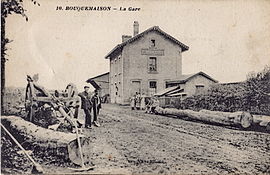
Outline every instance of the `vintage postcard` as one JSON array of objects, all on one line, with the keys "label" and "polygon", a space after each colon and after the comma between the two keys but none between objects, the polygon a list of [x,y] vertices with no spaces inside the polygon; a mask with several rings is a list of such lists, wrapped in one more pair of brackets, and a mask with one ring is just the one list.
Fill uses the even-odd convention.
[{"label": "vintage postcard", "polygon": [[31,173],[58,174],[248,174],[270,174],[270,11],[270,0],[136,0],[1,0],[1,174],[27,174]]}]

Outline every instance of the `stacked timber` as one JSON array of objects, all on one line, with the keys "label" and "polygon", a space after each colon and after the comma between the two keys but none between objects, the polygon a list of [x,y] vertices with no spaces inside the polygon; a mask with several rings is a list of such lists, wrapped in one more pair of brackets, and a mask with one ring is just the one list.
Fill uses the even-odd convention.
[{"label": "stacked timber", "polygon": [[157,114],[166,115],[172,115],[176,116],[180,118],[182,117],[186,117],[192,119],[211,123],[215,123],[232,126],[240,126],[243,128],[248,128],[252,125],[253,121],[253,117],[250,113],[246,112],[232,112],[234,113],[226,112],[220,112],[216,111],[202,110],[198,112],[190,110],[182,110],[171,108],[163,108],[157,107],[155,110]]},{"label": "stacked timber", "polygon": [[179,97],[179,93],[181,95],[182,92],[183,94],[184,89],[179,86],[172,86],[174,87],[170,87],[158,92],[155,94],[154,95],[154,96],[163,97],[168,97],[175,96],[177,93]]}]

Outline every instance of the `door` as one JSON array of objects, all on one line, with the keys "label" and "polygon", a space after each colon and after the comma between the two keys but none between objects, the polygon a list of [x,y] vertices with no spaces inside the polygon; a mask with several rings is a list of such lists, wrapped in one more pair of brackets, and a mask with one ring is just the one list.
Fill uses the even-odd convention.
[{"label": "door", "polygon": [[130,93],[130,97],[135,95],[137,93],[135,92],[141,93],[141,81],[137,80],[132,80],[131,82]]}]

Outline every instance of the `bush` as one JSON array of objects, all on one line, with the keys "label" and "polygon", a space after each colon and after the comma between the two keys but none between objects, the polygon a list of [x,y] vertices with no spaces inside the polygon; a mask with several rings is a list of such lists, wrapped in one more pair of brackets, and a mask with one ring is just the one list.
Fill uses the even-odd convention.
[{"label": "bush", "polygon": [[24,107],[25,95],[25,88],[7,87],[5,90],[4,100],[3,107],[4,109],[2,115],[24,115],[22,109]]},{"label": "bush", "polygon": [[246,88],[245,101],[249,110],[255,113],[265,113],[270,115],[270,67],[266,66],[263,71],[256,73],[250,73],[247,78],[246,83]]},{"label": "bush", "polygon": [[195,95],[187,98],[180,103],[176,104],[174,107],[181,109],[191,109],[197,111],[201,109],[205,109],[217,111],[231,112],[240,111],[248,111],[254,114],[259,114],[270,115],[270,67],[266,66],[264,70],[258,73],[250,73],[247,78],[248,79],[244,82],[228,84],[216,84],[212,86],[206,91],[200,94]]}]

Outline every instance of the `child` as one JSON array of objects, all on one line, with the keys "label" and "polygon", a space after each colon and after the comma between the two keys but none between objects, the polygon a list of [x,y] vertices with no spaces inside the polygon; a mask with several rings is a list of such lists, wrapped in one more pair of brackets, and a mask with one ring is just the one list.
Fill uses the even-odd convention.
[{"label": "child", "polygon": [[130,105],[132,110],[136,109],[135,108],[135,96],[132,96],[130,100]]}]

